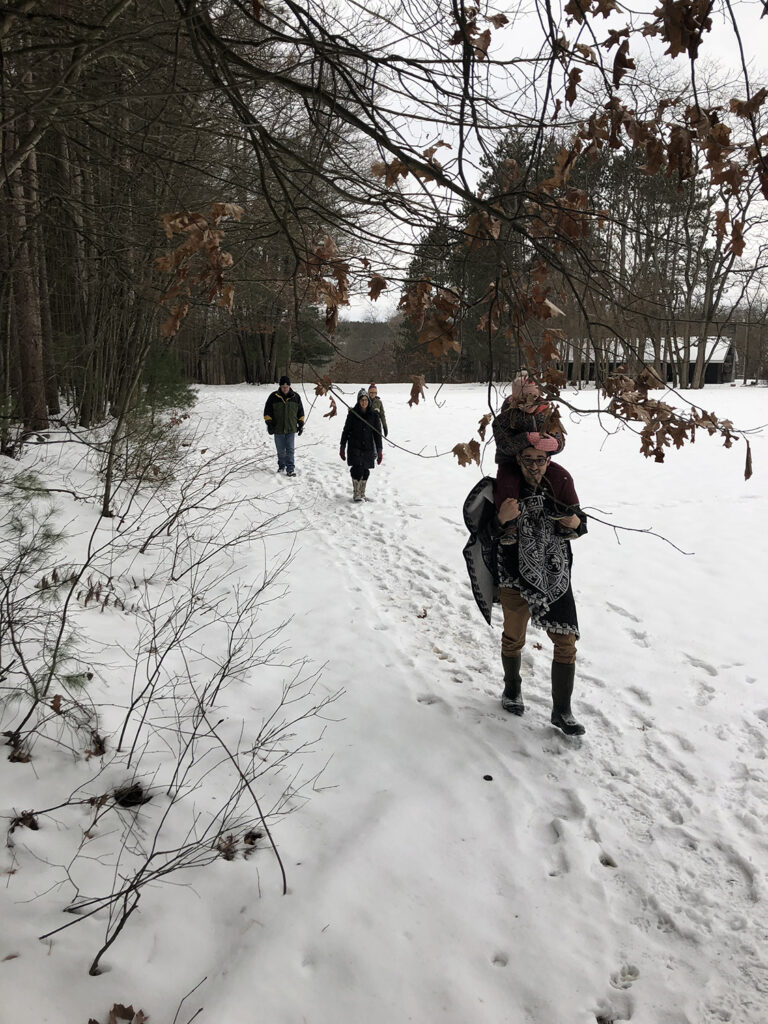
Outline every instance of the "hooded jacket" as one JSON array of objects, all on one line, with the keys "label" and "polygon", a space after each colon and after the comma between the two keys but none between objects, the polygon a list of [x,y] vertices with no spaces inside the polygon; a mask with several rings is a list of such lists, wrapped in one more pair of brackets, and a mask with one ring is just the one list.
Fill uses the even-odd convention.
[{"label": "hooded jacket", "polygon": [[341,437],[340,448],[346,450],[346,461],[350,466],[357,465],[370,469],[374,467],[378,453],[382,451],[381,424],[380,418],[369,402],[367,409],[363,412],[359,400],[348,413]]}]

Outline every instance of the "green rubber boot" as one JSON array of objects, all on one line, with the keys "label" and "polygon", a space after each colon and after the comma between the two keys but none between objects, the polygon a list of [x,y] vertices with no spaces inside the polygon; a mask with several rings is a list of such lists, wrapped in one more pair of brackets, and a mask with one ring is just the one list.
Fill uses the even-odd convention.
[{"label": "green rubber boot", "polygon": [[521,655],[508,656],[502,655],[502,663],[504,671],[504,691],[501,699],[502,709],[518,716],[523,716],[525,709],[521,691],[521,678],[520,674],[521,660]]},{"label": "green rubber boot", "polygon": [[553,707],[551,717],[551,723],[567,735],[583,735],[586,731],[584,726],[577,722],[572,714],[570,703],[574,686],[575,664],[564,664],[553,662],[551,668],[552,697]]}]

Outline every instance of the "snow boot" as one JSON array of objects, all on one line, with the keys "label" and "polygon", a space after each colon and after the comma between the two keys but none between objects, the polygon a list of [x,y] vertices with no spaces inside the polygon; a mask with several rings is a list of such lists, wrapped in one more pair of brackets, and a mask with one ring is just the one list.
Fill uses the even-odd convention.
[{"label": "snow boot", "polygon": [[502,655],[502,663],[504,671],[504,690],[501,701],[502,709],[518,716],[523,716],[525,708],[521,692],[521,678],[520,674],[521,660],[521,655],[508,656]]},{"label": "snow boot", "polygon": [[367,480],[364,479],[359,482],[360,486],[360,492],[359,490],[361,500],[368,501],[368,499],[366,496],[366,488]]},{"label": "snow boot", "polygon": [[552,661],[551,670],[552,696],[553,707],[551,717],[551,723],[567,735],[583,735],[586,731],[584,726],[576,721],[571,711],[570,703],[574,685],[575,669],[575,664],[563,664]]},{"label": "snow boot", "polygon": [[361,485],[362,481],[357,480],[353,479],[353,502],[359,502],[362,500],[361,489]]}]

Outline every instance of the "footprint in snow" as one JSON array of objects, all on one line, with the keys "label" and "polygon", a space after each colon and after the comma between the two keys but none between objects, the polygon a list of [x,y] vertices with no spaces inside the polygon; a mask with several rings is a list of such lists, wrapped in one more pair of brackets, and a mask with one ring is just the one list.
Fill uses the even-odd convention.
[{"label": "footprint in snow", "polygon": [[650,647],[650,642],[648,639],[648,635],[646,632],[632,629],[629,629],[629,634],[638,646],[645,648]]},{"label": "footprint in snow", "polygon": [[550,823],[550,827],[555,847],[555,855],[548,873],[550,877],[559,877],[570,872],[570,864],[565,851],[562,846],[565,836],[565,831],[562,819],[554,818]]},{"label": "footprint in snow", "polygon": [[698,707],[703,707],[709,704],[714,698],[715,692],[715,688],[704,683],[699,683],[696,698],[696,703]]},{"label": "footprint in snow", "polygon": [[446,702],[440,697],[433,694],[424,694],[417,696],[417,702],[427,705],[442,704]]},{"label": "footprint in snow", "polygon": [[700,669],[706,672],[713,677],[719,676],[718,669],[708,663],[683,652],[685,657],[692,666]]},{"label": "footprint in snow", "polygon": [[637,699],[641,703],[647,706],[651,705],[652,701],[651,697],[646,691],[634,686],[627,687],[627,691]]},{"label": "footprint in snow", "polygon": [[620,989],[627,989],[639,978],[639,969],[635,966],[631,964],[626,964],[621,966],[619,970],[610,975],[610,983],[613,988]]},{"label": "footprint in snow", "polygon": [[606,601],[606,606],[616,613],[636,623],[640,623],[642,620],[625,609]]}]

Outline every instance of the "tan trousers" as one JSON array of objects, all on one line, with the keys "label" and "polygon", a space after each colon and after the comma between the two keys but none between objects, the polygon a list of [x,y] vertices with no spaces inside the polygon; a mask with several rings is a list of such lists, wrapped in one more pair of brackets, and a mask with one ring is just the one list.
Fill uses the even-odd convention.
[{"label": "tan trousers", "polygon": [[[510,657],[519,654],[525,645],[527,627],[530,617],[529,605],[515,589],[499,587],[499,595],[503,613],[502,655]],[[554,646],[553,661],[563,664],[573,664],[576,660],[576,639],[573,633],[561,634],[546,631]]]}]

